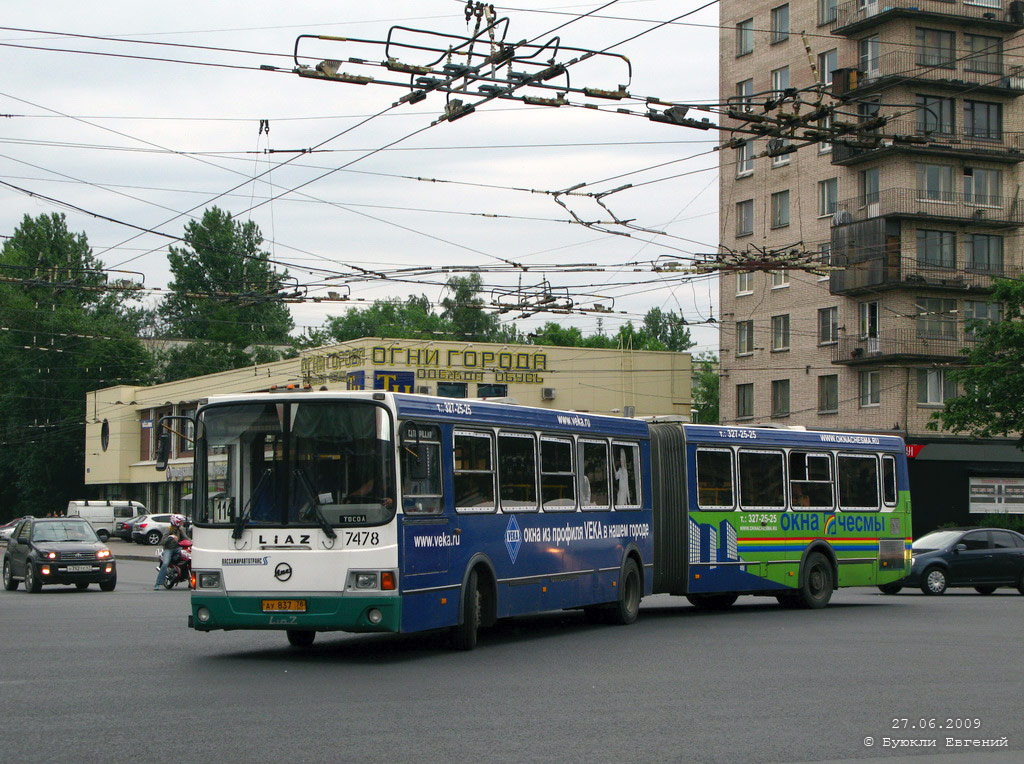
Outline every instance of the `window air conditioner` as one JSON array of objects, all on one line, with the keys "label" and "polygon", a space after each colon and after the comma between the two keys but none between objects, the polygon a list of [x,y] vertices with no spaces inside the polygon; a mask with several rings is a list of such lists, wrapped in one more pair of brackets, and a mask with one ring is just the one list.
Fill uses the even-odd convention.
[{"label": "window air conditioner", "polygon": [[555,400],[555,388],[547,387],[541,388],[541,396],[542,400]]}]

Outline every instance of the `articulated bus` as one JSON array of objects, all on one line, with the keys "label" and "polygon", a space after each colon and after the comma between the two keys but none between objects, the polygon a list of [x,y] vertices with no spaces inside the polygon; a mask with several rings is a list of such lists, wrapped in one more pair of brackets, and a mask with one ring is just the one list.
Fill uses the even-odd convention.
[{"label": "articulated bus", "polygon": [[822,607],[837,586],[885,585],[904,576],[909,562],[910,508],[904,446],[897,437],[760,428],[708,426],[550,410],[503,403],[384,392],[287,391],[211,397],[195,414],[195,494],[194,524],[191,628],[201,631],[247,629],[282,630],[294,646],[310,646],[317,632],[412,632],[447,629],[456,648],[473,648],[479,629],[501,618],[559,609],[581,609],[593,621],[627,624],[636,620],[641,597],[661,592],[687,596],[697,607],[726,608],[741,594],[773,595],[785,606]]}]

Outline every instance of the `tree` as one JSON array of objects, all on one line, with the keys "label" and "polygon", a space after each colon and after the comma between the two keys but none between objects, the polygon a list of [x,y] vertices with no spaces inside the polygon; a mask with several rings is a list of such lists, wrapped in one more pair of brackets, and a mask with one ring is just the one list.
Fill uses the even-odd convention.
[{"label": "tree", "polygon": [[569,327],[553,322],[548,322],[529,336],[532,343],[538,345],[601,348],[621,348],[639,350],[685,352],[694,345],[684,319],[673,312],[665,313],[659,308],[652,308],[645,315],[642,325],[638,328],[630,321],[620,326],[615,335],[606,335],[600,332],[586,336],[577,327]]},{"label": "tree", "polygon": [[167,336],[224,343],[238,350],[254,344],[288,343],[293,323],[287,305],[281,302],[278,295],[284,287],[288,274],[275,271],[266,252],[260,250],[263,240],[257,225],[251,221],[239,224],[229,213],[214,207],[205,211],[201,220],[187,223],[183,237],[184,247],[171,247],[168,259],[173,276],[169,287],[172,291],[160,305],[159,314],[166,324]]},{"label": "tree", "polygon": [[404,300],[397,298],[378,300],[366,309],[350,309],[343,315],[329,319],[324,328],[330,341],[341,342],[366,337],[378,337],[401,338],[437,337],[446,333],[446,328],[442,317],[432,311],[432,306],[426,295],[413,295]]},{"label": "tree", "polygon": [[64,215],[44,215],[34,218],[26,216],[0,250],[0,274],[15,281],[0,284],[0,343],[0,470],[0,510],[6,514],[39,513],[62,509],[69,499],[84,496],[84,448],[87,393],[101,388],[147,380],[151,372],[151,358],[133,334],[128,314],[126,291],[109,290],[102,264],[93,256],[85,235],[68,232]]},{"label": "tree", "polygon": [[713,352],[705,351],[697,355],[693,360],[697,368],[694,375],[694,384],[692,392],[693,405],[695,412],[694,419],[695,423],[714,424],[719,424],[719,408],[720,382],[718,370],[718,359]]},{"label": "tree", "polygon": [[993,291],[993,301],[1002,304],[1002,321],[989,324],[975,322],[966,328],[973,331],[978,339],[967,354],[967,366],[960,368],[951,368],[946,371],[959,385],[962,391],[960,396],[947,400],[943,410],[934,414],[928,424],[929,429],[936,430],[940,427],[953,432],[967,432],[980,437],[1018,436],[1018,447],[1024,448],[1024,342],[1024,281],[998,280]]},{"label": "tree", "polygon": [[478,296],[482,286],[482,277],[475,273],[465,277],[452,276],[446,284],[451,295],[442,300],[442,318],[454,339],[483,342],[492,341],[502,341],[499,322],[496,316],[483,310],[483,300]]}]

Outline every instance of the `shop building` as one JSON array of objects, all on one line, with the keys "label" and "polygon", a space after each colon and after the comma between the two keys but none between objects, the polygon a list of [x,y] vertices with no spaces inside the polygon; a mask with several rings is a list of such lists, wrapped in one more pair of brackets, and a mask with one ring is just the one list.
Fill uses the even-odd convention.
[{"label": "shop building", "polygon": [[192,490],[192,453],[189,433],[176,424],[168,470],[159,473],[155,467],[155,425],[163,415],[189,415],[210,395],[266,391],[274,386],[308,385],[317,390],[383,390],[462,398],[505,398],[523,405],[627,416],[676,415],[689,419],[692,403],[692,365],[689,353],[367,338],[306,351],[292,359],[150,386],[117,386],[90,392],[87,397],[85,483],[94,487],[94,497],[131,499],[143,502],[150,511],[178,511],[188,514]]}]

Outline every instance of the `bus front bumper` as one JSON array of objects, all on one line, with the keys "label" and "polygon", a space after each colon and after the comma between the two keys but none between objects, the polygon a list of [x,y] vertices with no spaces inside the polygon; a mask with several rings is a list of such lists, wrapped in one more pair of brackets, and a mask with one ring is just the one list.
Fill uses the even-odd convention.
[{"label": "bus front bumper", "polygon": [[[301,594],[293,597],[237,594],[209,594],[193,592],[188,626],[199,631],[248,629],[253,630],[294,630],[339,631],[358,633],[381,632],[399,632],[401,623],[401,599],[397,596],[354,596]],[[266,607],[279,607],[282,602],[300,602],[304,610],[267,610]]]}]

